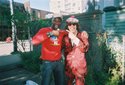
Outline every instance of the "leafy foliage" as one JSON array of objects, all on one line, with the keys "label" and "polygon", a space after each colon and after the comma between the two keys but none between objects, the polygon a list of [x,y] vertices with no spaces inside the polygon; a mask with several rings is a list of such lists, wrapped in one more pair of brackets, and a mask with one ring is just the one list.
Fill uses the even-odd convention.
[{"label": "leafy foliage", "polygon": [[30,26],[31,30],[30,28],[31,34],[31,36],[33,36],[37,33],[39,29],[46,27],[49,27],[51,24],[51,19],[44,20],[40,19],[41,20],[32,21],[30,24]]},{"label": "leafy foliage", "polygon": [[40,66],[39,65],[40,61],[39,63],[40,52],[38,51],[30,51],[32,52],[27,52],[21,53],[22,60],[22,64],[24,68],[30,71],[30,72],[37,73],[40,71]]},{"label": "leafy foliage", "polygon": [[[99,43],[100,49],[102,52],[102,56],[100,56],[102,59],[102,69],[100,70],[96,70],[99,68],[95,69],[93,65],[94,64],[88,64],[88,73],[86,77],[86,85],[120,85],[121,81],[121,74],[120,67],[121,69],[120,65],[121,66],[120,62],[117,62],[118,57],[119,57],[118,55],[119,53],[115,51],[114,51],[106,44],[106,40],[105,33],[104,34],[100,34],[97,36],[96,37],[97,41],[98,40],[97,42]],[[87,59],[87,62],[91,63],[90,59]],[[87,54],[87,57],[90,56],[91,53],[90,52],[88,56]],[[96,63],[95,66],[99,66],[98,65],[96,65],[100,63]],[[96,62],[95,60],[94,62]]]},{"label": "leafy foliage", "polygon": [[[0,3],[0,40],[4,41],[8,36],[11,36],[11,32],[9,32],[9,31],[11,27],[11,22],[10,19],[11,21],[10,9],[8,5],[9,4],[2,3],[4,4]],[[4,34],[7,33],[6,35]]]}]

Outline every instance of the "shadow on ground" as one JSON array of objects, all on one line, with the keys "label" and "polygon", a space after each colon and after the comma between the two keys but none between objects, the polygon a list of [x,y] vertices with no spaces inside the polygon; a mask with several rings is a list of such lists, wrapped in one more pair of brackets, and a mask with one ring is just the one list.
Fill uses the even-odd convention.
[{"label": "shadow on ground", "polygon": [[40,75],[38,74],[34,74],[22,68],[15,68],[17,69],[13,69],[6,71],[4,71],[0,72],[0,85],[25,85],[27,80],[31,80],[39,84],[40,84]]}]

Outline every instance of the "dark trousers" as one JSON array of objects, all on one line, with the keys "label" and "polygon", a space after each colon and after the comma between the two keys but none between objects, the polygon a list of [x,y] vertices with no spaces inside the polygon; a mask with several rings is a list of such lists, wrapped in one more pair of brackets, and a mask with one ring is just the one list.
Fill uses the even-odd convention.
[{"label": "dark trousers", "polygon": [[55,62],[47,61],[42,61],[41,68],[41,74],[42,78],[41,85],[51,85],[52,80],[54,79],[55,83],[55,85],[65,85],[64,82],[64,75],[65,77],[64,72],[64,66],[62,62],[60,61],[53,61]]}]

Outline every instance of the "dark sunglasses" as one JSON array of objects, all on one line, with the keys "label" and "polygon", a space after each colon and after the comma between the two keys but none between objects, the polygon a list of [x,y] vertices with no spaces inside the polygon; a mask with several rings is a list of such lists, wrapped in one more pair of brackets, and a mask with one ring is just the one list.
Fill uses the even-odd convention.
[{"label": "dark sunglasses", "polygon": [[70,26],[73,25],[73,26],[78,24],[76,23],[69,23],[66,25]]}]

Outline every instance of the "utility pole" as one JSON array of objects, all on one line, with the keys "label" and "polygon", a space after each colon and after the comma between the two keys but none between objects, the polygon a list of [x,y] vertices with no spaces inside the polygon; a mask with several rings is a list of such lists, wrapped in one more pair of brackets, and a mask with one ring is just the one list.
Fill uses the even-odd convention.
[{"label": "utility pole", "polygon": [[[17,43],[16,34],[17,30],[16,32],[16,27],[13,21],[13,19],[11,20],[12,30],[12,34],[13,46],[13,52],[17,52]],[[14,13],[13,6],[13,0],[10,0],[10,7],[11,15],[15,14]]]},{"label": "utility pole", "polygon": [[123,50],[122,63],[122,84],[124,85],[125,77],[124,79],[125,73],[124,75],[125,71],[125,35],[123,35]]},{"label": "utility pole", "polygon": [[96,2],[97,1],[93,0],[93,3],[94,9],[95,11]]}]

